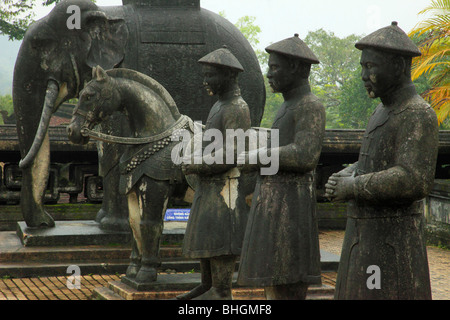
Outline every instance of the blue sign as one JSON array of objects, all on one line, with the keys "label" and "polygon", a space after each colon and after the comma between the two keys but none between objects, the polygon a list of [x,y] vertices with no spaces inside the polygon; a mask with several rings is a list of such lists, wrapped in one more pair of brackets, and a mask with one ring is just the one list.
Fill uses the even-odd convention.
[{"label": "blue sign", "polygon": [[167,209],[165,214],[164,221],[188,221],[189,216],[190,212],[190,209]]}]

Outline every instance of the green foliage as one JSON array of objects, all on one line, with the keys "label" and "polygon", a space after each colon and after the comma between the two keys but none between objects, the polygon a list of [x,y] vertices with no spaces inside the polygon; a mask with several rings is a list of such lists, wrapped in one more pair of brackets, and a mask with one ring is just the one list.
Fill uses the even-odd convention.
[{"label": "green foliage", "polygon": [[245,36],[248,41],[249,41],[250,45],[254,48],[260,43],[258,36],[261,32],[261,31],[260,27],[254,24],[256,17],[250,16],[246,16],[239,18],[235,25]]},{"label": "green foliage", "polygon": [[268,83],[268,80],[266,76],[264,76],[264,79],[266,91],[266,102],[263,117],[261,123],[261,127],[269,128],[271,127],[275,117],[279,108],[282,104],[284,100],[280,93],[273,93],[273,92]]},{"label": "green foliage", "polygon": [[368,120],[378,104],[380,103],[379,100],[370,98],[367,93],[360,76],[360,68],[356,69],[350,77],[340,88],[339,96],[340,104],[336,107],[339,118],[335,123],[330,123],[331,128],[341,128],[364,129],[366,128]]},{"label": "green foliage", "polygon": [[[255,25],[255,17],[245,16],[239,19],[235,24],[235,25],[247,39],[254,50],[262,70],[267,70],[268,60],[268,54],[264,51],[257,48],[259,41],[259,35],[261,32],[260,26]],[[278,109],[284,101],[281,94],[273,93],[269,85],[265,73],[267,72],[263,72],[266,91],[266,102],[263,117],[260,125],[269,129],[272,125],[273,121]],[[225,11],[218,12],[222,17],[226,18]]]},{"label": "green foliage", "polygon": [[[312,66],[310,81],[313,93],[320,99],[326,109],[328,129],[364,129],[372,113],[380,101],[376,99],[369,98],[361,80],[361,69],[359,63],[361,52],[354,47],[355,43],[363,36],[351,35],[341,39],[333,33],[320,29],[308,33],[304,41],[320,60],[320,64]],[[265,83],[267,95],[265,109],[261,125],[263,127],[270,127],[279,108],[283,102],[282,94],[273,93],[265,76]],[[258,36],[261,31],[254,23],[255,19],[251,17],[242,17],[236,25],[247,38],[254,48],[259,43]],[[431,88],[429,75],[422,75],[414,81],[418,94],[428,93]],[[259,60],[262,70],[267,71],[268,54],[264,51],[255,50]],[[430,37],[426,34],[414,34],[411,39],[418,44]],[[441,129],[450,129],[450,119],[441,123]]]},{"label": "green foliage", "polygon": [[[360,78],[360,69],[359,65],[360,53],[353,45],[361,38],[355,35],[351,35],[342,39],[336,36],[333,32],[328,32],[321,29],[309,33],[304,40],[320,60],[322,64],[312,66],[310,81],[313,93],[319,98],[326,108],[327,118],[327,128],[340,128],[357,129],[365,127],[370,116],[378,102],[369,98]],[[284,100],[281,94],[272,92],[267,80],[264,74],[266,92],[266,102],[261,127],[271,127],[277,112]],[[258,36],[261,31],[259,27],[255,26],[255,17],[244,16],[235,25],[244,35],[254,48],[259,44]],[[255,49],[260,65],[265,74],[267,72],[268,54],[264,51]],[[224,11],[219,14],[225,17]]]},{"label": "green foliage", "polygon": [[263,50],[257,48],[260,42],[258,37],[261,32],[260,27],[255,24],[256,17],[250,16],[244,16],[239,19],[234,25],[239,29],[249,42],[252,47],[253,47],[261,67],[263,71],[267,68],[268,58],[268,54]]},{"label": "green foliage", "polygon": [[0,5],[0,34],[8,35],[10,40],[19,40],[23,39],[25,32],[28,27],[33,21],[35,15],[32,9],[35,5],[35,0],[4,0]]},{"label": "green foliage", "polygon": [[359,64],[360,56],[360,51],[356,49],[354,45],[361,37],[356,35],[351,35],[341,39],[332,32],[328,32],[320,28],[319,30],[308,33],[304,41],[315,54],[321,63],[317,65],[313,65],[311,71],[310,81],[312,88],[312,92],[319,98],[326,108],[327,120],[327,128],[332,129],[344,128],[345,129],[356,129],[365,128],[367,122],[377,103],[368,97],[360,79],[360,68]]},{"label": "green foliage", "polygon": [[[2,113],[9,116],[10,115],[13,113],[13,105],[12,96],[8,94],[7,95],[1,96],[0,97],[0,113]],[[3,124],[3,118],[4,117],[0,116],[0,124]]]},{"label": "green foliage", "polygon": [[35,9],[40,6],[49,6],[62,1],[60,0],[3,0],[0,4],[0,35],[8,35],[10,40],[22,40],[26,31],[31,23],[34,22],[35,14]]},{"label": "green foliage", "polygon": [[304,41],[319,59],[321,63],[313,66],[310,80],[313,85],[323,86],[327,85],[332,86],[341,86],[349,79],[353,77],[353,72],[359,67],[360,51],[356,49],[354,45],[361,37],[354,35],[348,36],[342,39],[338,37],[332,32],[328,32],[320,28],[319,30],[308,33]]},{"label": "green foliage", "polygon": [[[261,31],[260,27],[255,24],[256,17],[252,16],[243,16],[234,24],[241,32],[248,41],[254,50],[260,64],[261,69],[263,70],[267,69],[268,55],[263,49],[262,51],[256,47],[260,44],[259,35]],[[219,14],[221,17],[226,18],[226,14],[225,11],[220,11]]]},{"label": "green foliage", "polygon": [[430,87],[422,95],[431,105],[435,110],[440,124],[450,116],[450,77],[448,76],[450,68],[450,40],[449,36],[450,22],[450,0],[433,0],[430,5],[423,10],[419,12],[419,15],[426,14],[431,14],[431,16],[423,21],[408,34],[418,46],[421,51],[422,55],[413,59],[412,68],[412,77],[414,81],[426,74]]}]

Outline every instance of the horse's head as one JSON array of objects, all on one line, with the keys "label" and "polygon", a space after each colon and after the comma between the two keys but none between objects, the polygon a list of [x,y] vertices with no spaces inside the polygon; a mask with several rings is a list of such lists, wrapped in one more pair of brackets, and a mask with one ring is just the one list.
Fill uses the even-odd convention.
[{"label": "horse's head", "polygon": [[99,66],[93,68],[93,76],[91,80],[80,93],[78,104],[74,110],[71,122],[67,127],[67,131],[70,141],[77,144],[88,144],[89,138],[83,129],[92,129],[95,125],[99,123],[118,109],[120,105],[120,101],[117,90],[115,88],[114,80]]}]

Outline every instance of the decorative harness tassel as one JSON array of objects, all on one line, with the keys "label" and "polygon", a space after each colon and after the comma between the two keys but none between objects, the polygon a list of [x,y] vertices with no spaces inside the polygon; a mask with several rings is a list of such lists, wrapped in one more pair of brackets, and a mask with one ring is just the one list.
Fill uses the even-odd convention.
[{"label": "decorative harness tassel", "polygon": [[[119,137],[105,134],[89,129],[87,125],[83,126],[81,130],[81,134],[86,137],[90,136],[90,138],[108,143],[122,144],[129,145],[136,145],[152,143],[163,139],[169,137],[177,130],[184,128],[188,122],[192,121],[190,118],[182,114],[181,116],[174,125],[165,131],[157,135],[149,137],[138,138],[126,137]],[[85,117],[88,118],[88,115]]]}]

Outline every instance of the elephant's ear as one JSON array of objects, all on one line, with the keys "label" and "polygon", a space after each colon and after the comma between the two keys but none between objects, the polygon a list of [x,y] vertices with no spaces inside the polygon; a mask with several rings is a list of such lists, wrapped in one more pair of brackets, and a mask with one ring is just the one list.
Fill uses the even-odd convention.
[{"label": "elephant's ear", "polygon": [[108,18],[104,12],[100,11],[92,11],[85,14],[85,25],[87,29],[90,40],[90,46],[86,62],[88,66],[92,68],[98,65],[107,70],[114,68],[121,63],[124,58],[129,33],[125,21],[122,19],[118,19]]}]

